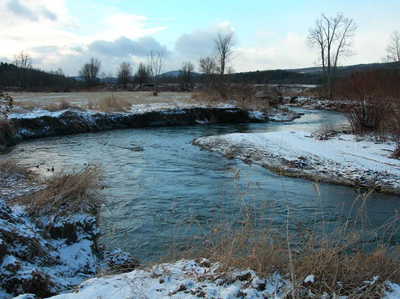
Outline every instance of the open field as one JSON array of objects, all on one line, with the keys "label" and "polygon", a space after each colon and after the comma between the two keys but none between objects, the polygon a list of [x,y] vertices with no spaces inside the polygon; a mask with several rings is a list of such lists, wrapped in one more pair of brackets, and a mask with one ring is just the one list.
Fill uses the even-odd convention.
[{"label": "open field", "polygon": [[119,100],[126,101],[132,105],[139,104],[158,104],[179,105],[180,103],[187,104],[193,103],[194,104],[198,102],[191,98],[192,93],[185,93],[169,92],[161,93],[157,96],[153,96],[152,92],[81,92],[59,93],[40,93],[18,92],[10,92],[9,94],[14,100],[16,105],[28,109],[37,108],[41,108],[43,109],[47,107],[51,104],[56,104],[65,101],[72,106],[75,106],[83,109],[87,109],[90,103],[95,105],[105,98],[113,96]]}]

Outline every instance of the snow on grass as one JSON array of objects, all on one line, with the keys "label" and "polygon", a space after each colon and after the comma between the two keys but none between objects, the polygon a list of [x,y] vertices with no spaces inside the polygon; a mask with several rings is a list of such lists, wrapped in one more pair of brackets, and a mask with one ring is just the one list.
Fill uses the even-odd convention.
[{"label": "snow on grass", "polygon": [[156,265],[150,268],[142,270],[135,270],[131,272],[112,276],[107,276],[99,278],[93,278],[84,282],[77,288],[77,292],[58,295],[50,298],[57,299],[114,298],[203,298],[284,298],[290,290],[290,283],[283,279],[277,274],[271,277],[267,280],[261,279],[252,271],[220,273],[218,271],[219,264],[212,264],[206,260],[201,261],[187,260],[182,260],[174,263],[168,263]]},{"label": "snow on grass", "polygon": [[318,140],[313,137],[312,133],[304,131],[291,132],[286,130],[279,132],[272,132],[252,134],[232,134],[220,136],[213,136],[200,138],[194,141],[195,144],[213,151],[231,155],[243,159],[251,160],[272,169],[281,168],[289,173],[310,178],[322,177],[325,181],[330,181],[338,183],[342,182],[351,185],[375,185],[392,192],[400,193],[400,160],[389,158],[395,146],[393,143],[376,143],[372,140],[367,138],[361,139],[353,135],[340,134],[327,140]]}]

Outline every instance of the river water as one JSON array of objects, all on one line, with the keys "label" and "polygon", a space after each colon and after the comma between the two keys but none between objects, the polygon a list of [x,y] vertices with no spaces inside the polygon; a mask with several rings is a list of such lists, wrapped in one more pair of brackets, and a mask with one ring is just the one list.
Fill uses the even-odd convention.
[{"label": "river water", "polygon": [[[152,260],[159,255],[161,246],[171,243],[174,235],[180,242],[180,235],[176,231],[176,227],[194,220],[202,226],[206,227],[208,222],[215,218],[215,213],[224,207],[224,213],[238,218],[240,208],[238,196],[234,189],[233,168],[240,172],[240,179],[237,183],[238,189],[244,193],[251,181],[255,191],[247,191],[249,203],[255,206],[268,205],[268,209],[273,209],[272,223],[281,224],[286,220],[288,204],[290,208],[290,219],[293,226],[313,219],[318,202],[322,203],[324,213],[334,221],[341,212],[342,207],[347,212],[359,193],[355,188],[326,184],[319,184],[321,195],[320,201],[311,181],[295,178],[283,178],[257,165],[249,165],[237,160],[229,160],[215,153],[203,151],[189,143],[194,139],[202,136],[241,132],[258,132],[288,130],[305,130],[314,131],[324,124],[340,125],[346,122],[341,113],[295,109],[306,114],[293,122],[277,123],[206,125],[129,129],[56,137],[52,137],[24,142],[13,148],[6,156],[18,159],[21,163],[32,166],[39,164],[46,168],[54,167],[56,171],[73,167],[80,168],[86,163],[93,162],[102,164],[106,177],[106,193],[108,197],[108,206],[103,209],[101,221],[102,236],[99,242],[108,248],[119,247],[134,254],[143,260]],[[394,215],[395,211],[400,209],[400,197],[376,193],[368,198],[367,211],[371,225],[377,227]],[[395,235],[394,241],[399,240],[399,236]],[[196,233],[189,230],[187,234]]]}]

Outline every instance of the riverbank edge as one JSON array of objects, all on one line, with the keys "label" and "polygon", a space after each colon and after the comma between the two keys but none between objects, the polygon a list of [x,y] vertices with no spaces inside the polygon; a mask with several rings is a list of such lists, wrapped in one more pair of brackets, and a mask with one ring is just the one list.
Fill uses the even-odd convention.
[{"label": "riverbank edge", "polygon": [[197,146],[202,150],[219,153],[229,159],[237,158],[247,164],[254,163],[263,167],[280,176],[306,179],[317,183],[320,182],[351,187],[366,190],[371,190],[389,194],[400,195],[400,188],[381,185],[374,182],[366,184],[353,179],[347,178],[343,176],[335,176],[321,172],[316,169],[303,169],[301,165],[303,161],[301,156],[297,161],[292,160],[288,160],[283,157],[278,157],[272,153],[267,153],[260,149],[247,149],[239,144],[232,144],[219,138],[217,142],[213,142],[211,139],[215,137],[222,137],[220,136],[211,136],[198,138],[192,141],[191,144]]},{"label": "riverbank edge", "polygon": [[135,128],[152,127],[176,126],[202,124],[266,122],[270,119],[266,114],[262,118],[254,116],[248,111],[238,108],[207,108],[198,107],[194,108],[180,108],[168,110],[154,111],[142,113],[111,113],[89,112],[70,109],[56,113],[27,117],[22,116],[8,119],[10,129],[13,133],[5,134],[3,138],[0,138],[0,146],[7,147],[15,145],[24,140],[41,138],[51,136],[57,136],[81,133],[97,132],[109,130]]},{"label": "riverbank edge", "polygon": [[[101,189],[101,169],[95,165],[90,165],[78,172],[55,174],[51,177],[44,177],[30,169],[19,166],[14,160],[1,161],[0,174],[0,298],[9,298],[23,294],[33,294],[40,298],[50,297],[71,290],[84,281],[97,275],[104,275],[110,272],[119,273],[135,269],[139,264],[139,260],[118,248],[103,248],[97,243],[101,233],[99,225],[101,208],[105,200],[97,191]],[[70,199],[68,204],[61,204],[55,209],[55,199],[74,194],[74,188],[79,188],[79,194],[96,197],[91,199],[78,198],[76,194]],[[75,180],[81,181],[75,185],[70,184]],[[89,191],[82,191],[85,187]],[[49,198],[42,197],[49,194]]]}]

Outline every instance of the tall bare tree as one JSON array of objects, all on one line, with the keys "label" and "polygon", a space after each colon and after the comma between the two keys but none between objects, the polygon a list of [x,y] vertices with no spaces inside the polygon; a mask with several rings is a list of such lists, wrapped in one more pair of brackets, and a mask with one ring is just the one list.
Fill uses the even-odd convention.
[{"label": "tall bare tree", "polygon": [[227,74],[231,72],[232,70],[231,62],[233,58],[234,35],[233,31],[225,33],[219,32],[213,37],[215,51],[214,56],[206,57],[200,59],[199,66],[199,70],[204,74],[206,82],[206,87],[210,88],[218,93],[221,98],[225,100],[228,98],[229,85],[229,79]]},{"label": "tall bare tree", "polygon": [[386,49],[387,55],[387,60],[390,62],[394,62],[397,64],[397,68],[399,76],[400,76],[400,35],[399,31],[396,30],[391,34],[389,43]]},{"label": "tall bare tree", "polygon": [[157,95],[159,90],[158,91],[159,76],[161,75],[162,69],[165,63],[166,59],[166,57],[165,52],[159,51],[151,51],[148,56],[147,58],[148,70],[150,74],[150,76],[154,81],[156,89],[155,95]]},{"label": "tall bare tree", "polygon": [[182,86],[184,90],[189,91],[192,87],[193,74],[194,68],[195,68],[193,63],[189,61],[184,61],[181,66],[180,70],[179,71],[179,79]]},{"label": "tall bare tree", "polygon": [[222,75],[226,74],[226,72],[233,57],[233,51],[234,41],[233,39],[234,33],[235,32],[231,31],[227,33],[218,32],[213,39],[216,53],[215,58],[218,69],[219,74]]},{"label": "tall bare tree", "polygon": [[32,62],[31,58],[29,54],[24,52],[25,51],[22,51],[18,54],[14,55],[14,63],[16,67],[17,65],[17,76],[19,83],[21,87],[26,88],[28,84],[27,71],[28,69],[32,69]]},{"label": "tall bare tree", "polygon": [[139,84],[141,86],[149,80],[149,71],[147,66],[142,62],[140,62],[136,73],[134,79],[135,83]]},{"label": "tall bare tree", "polygon": [[101,61],[96,58],[92,57],[89,62],[88,62],[84,64],[79,72],[79,74],[85,81],[88,86],[94,86],[98,83],[99,79],[98,77],[101,69]]},{"label": "tall bare tree", "polygon": [[123,85],[124,90],[126,86],[129,82],[132,75],[132,69],[131,64],[126,62],[122,62],[119,67],[118,71],[117,72],[118,82]]},{"label": "tall bare tree", "polygon": [[307,40],[308,44],[312,47],[318,47],[319,51],[319,58],[320,58],[323,71],[323,81],[325,96],[331,99],[333,98],[334,86],[339,59],[343,57],[348,57],[355,54],[352,50],[353,40],[357,27],[353,20],[344,16],[343,13],[339,13],[334,17],[328,17],[322,14],[320,19],[316,19],[314,28],[310,28]]}]

